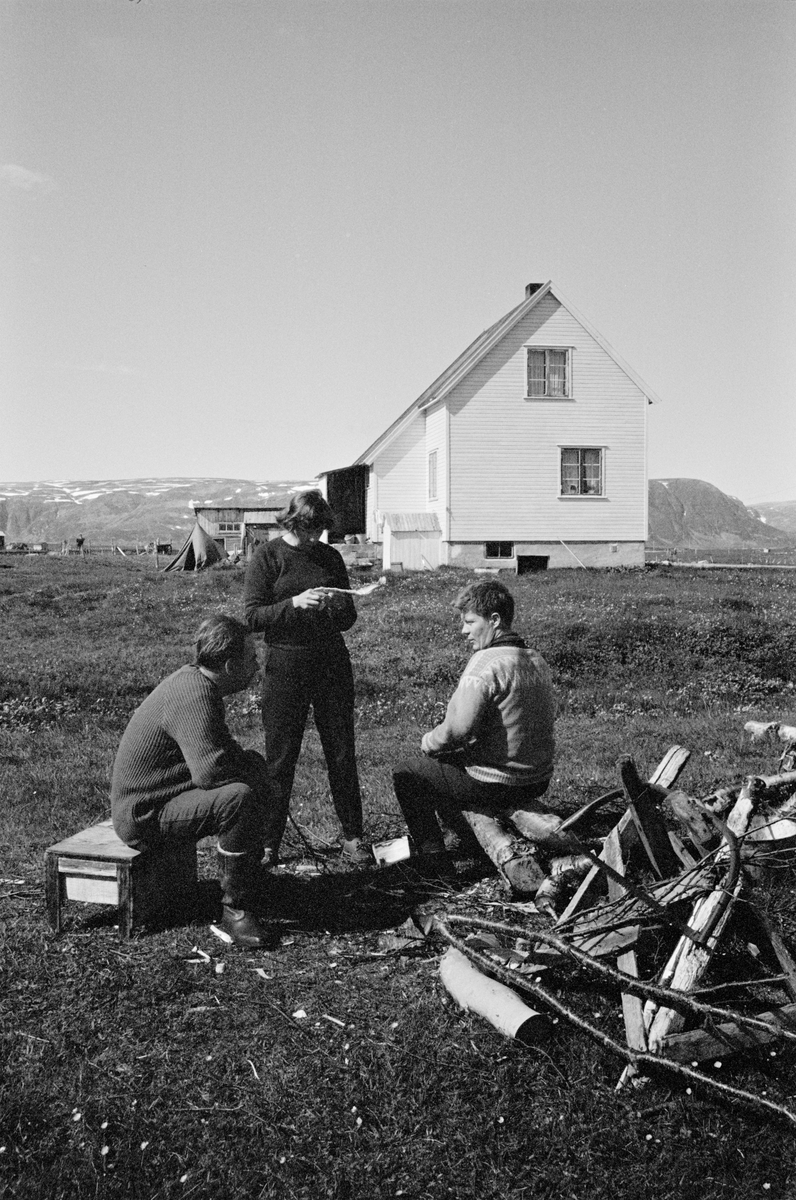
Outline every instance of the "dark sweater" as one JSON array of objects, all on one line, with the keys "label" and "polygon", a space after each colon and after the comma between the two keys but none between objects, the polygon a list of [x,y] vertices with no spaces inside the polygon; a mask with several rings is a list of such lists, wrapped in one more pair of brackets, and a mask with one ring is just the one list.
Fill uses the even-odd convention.
[{"label": "dark sweater", "polygon": [[245,778],[248,772],[244,751],[232,737],[227,727],[223,697],[216,685],[195,666],[184,666],[160,683],[135,711],[123,735],[114,763],[111,788],[111,803],[114,828],[123,841],[142,840],[159,807],[168,800],[192,788],[213,789]]},{"label": "dark sweater", "polygon": [[335,596],[326,610],[296,608],[291,601],[293,597],[312,587],[334,587],[348,589],[350,584],[342,556],[332,547],[320,541],[310,546],[296,547],[279,538],[261,545],[254,554],[247,570],[244,591],[245,616],[252,631],[263,633],[265,642],[272,645],[293,646],[319,645],[340,640],[339,634],[353,625],[357,615],[351,596]]}]

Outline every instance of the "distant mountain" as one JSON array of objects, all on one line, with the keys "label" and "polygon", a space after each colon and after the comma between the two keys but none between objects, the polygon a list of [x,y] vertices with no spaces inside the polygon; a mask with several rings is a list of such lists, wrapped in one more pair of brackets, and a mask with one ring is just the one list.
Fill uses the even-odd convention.
[{"label": "distant mountain", "polygon": [[221,478],[191,477],[187,478],[145,478],[126,480],[58,481],[0,484],[0,531],[5,533],[6,544],[15,541],[35,542],[44,541],[58,545],[63,540],[73,541],[78,534],[97,542],[121,542],[125,544],[156,539],[177,542],[189,532],[194,523],[193,504],[219,504],[263,506],[283,505],[295,491],[311,486],[313,481],[263,482]]},{"label": "distant mountain", "polygon": [[[757,509],[749,509],[738,499],[727,495],[711,484],[700,480],[678,478],[649,481],[649,546],[705,549],[736,548],[782,548],[796,544],[796,530],[788,532],[762,520],[759,514],[763,509],[778,506],[761,506]],[[791,507],[796,510],[796,502]]]},{"label": "distant mountain", "polygon": [[760,515],[762,520],[789,534],[796,540],[796,500],[781,502],[767,502],[754,505],[752,511]]},{"label": "distant mountain", "polygon": [[[0,531],[5,533],[6,542],[48,542],[57,547],[64,540],[73,541],[78,534],[96,542],[129,544],[157,539],[179,543],[192,528],[194,504],[282,506],[295,491],[314,485],[313,480],[272,482],[206,477],[146,478],[124,480],[57,481],[0,484]],[[658,547],[729,548],[781,547],[796,545],[796,502],[760,505],[752,510],[707,482],[690,479],[666,479],[649,481],[649,545]]]}]

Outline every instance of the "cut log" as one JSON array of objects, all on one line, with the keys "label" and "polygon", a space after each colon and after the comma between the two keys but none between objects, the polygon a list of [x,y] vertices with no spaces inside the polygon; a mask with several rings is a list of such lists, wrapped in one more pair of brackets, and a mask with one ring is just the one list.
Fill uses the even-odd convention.
[{"label": "cut log", "polygon": [[571,850],[573,846],[572,840],[565,834],[559,834],[564,819],[555,813],[535,812],[523,809],[506,810],[505,818],[517,829],[519,833],[531,843],[543,845],[547,851],[558,851]]},{"label": "cut log", "polygon": [[796,1004],[789,1004],[773,1010],[757,1014],[757,1019],[769,1022],[772,1027],[771,1033],[744,1025],[740,1026],[732,1022],[723,1022],[715,1026],[719,1037],[708,1029],[700,1029],[668,1035],[662,1039],[658,1052],[674,1061],[683,1062],[697,1061],[760,1047],[777,1039],[776,1026],[796,1030]]},{"label": "cut log", "polygon": [[761,742],[766,740],[769,736],[778,738],[779,740],[787,743],[796,742],[796,726],[790,726],[776,721],[764,722],[748,721],[744,726],[744,730],[750,734],[752,742]]},{"label": "cut log", "polygon": [[[462,814],[485,852],[507,882],[524,894],[532,897],[545,877],[545,873],[534,858],[532,845],[509,833],[496,817],[477,811],[463,810]],[[517,887],[515,880],[520,878],[522,887]],[[522,868],[519,873],[515,869],[519,864]]]},{"label": "cut log", "polygon": [[525,1045],[538,1045],[550,1036],[552,1025],[546,1016],[528,1007],[513,990],[483,974],[457,949],[449,946],[440,962],[440,978],[445,988],[461,1007],[485,1018],[501,1033]]},{"label": "cut log", "polygon": [[499,867],[522,852],[517,837],[507,832],[498,819],[488,814],[476,811],[463,811],[462,814],[475,835],[479,843],[495,866]]}]

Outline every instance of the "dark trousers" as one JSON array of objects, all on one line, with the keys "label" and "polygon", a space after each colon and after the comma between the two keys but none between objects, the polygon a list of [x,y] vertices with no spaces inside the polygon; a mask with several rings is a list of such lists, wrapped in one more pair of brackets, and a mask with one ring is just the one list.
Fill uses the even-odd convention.
[{"label": "dark trousers", "polygon": [[330,645],[303,647],[267,646],[263,671],[262,714],[271,797],[264,842],[276,855],[286,826],[295,771],[311,706],[327,765],[332,801],[345,838],[349,839],[362,836],[362,804],[355,755],[353,674],[347,649],[341,637]]},{"label": "dark trousers", "polygon": [[162,804],[155,815],[154,822],[148,824],[130,844],[136,847],[156,845],[167,839],[183,839],[197,841],[207,836],[217,835],[219,848],[231,854],[250,854],[262,857],[266,816],[269,808],[268,793],[269,785],[266,765],[261,755],[254,751],[245,751],[246,765],[245,777],[214,789],[188,789]]},{"label": "dark trousers", "polygon": [[400,763],[393,772],[394,790],[412,839],[417,848],[433,845],[442,850],[443,842],[439,821],[455,832],[472,838],[472,832],[461,814],[465,811],[480,812],[493,816],[507,809],[521,808],[541,796],[548,789],[549,781],[521,787],[479,782],[466,773],[463,755],[450,754],[440,758],[417,756]]}]

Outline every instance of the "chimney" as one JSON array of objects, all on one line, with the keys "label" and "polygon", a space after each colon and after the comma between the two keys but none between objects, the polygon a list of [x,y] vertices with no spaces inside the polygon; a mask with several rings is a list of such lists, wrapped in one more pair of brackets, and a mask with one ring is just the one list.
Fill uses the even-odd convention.
[{"label": "chimney", "polygon": [[529,298],[537,292],[543,285],[540,283],[530,283],[526,285],[525,292],[526,299]]}]

